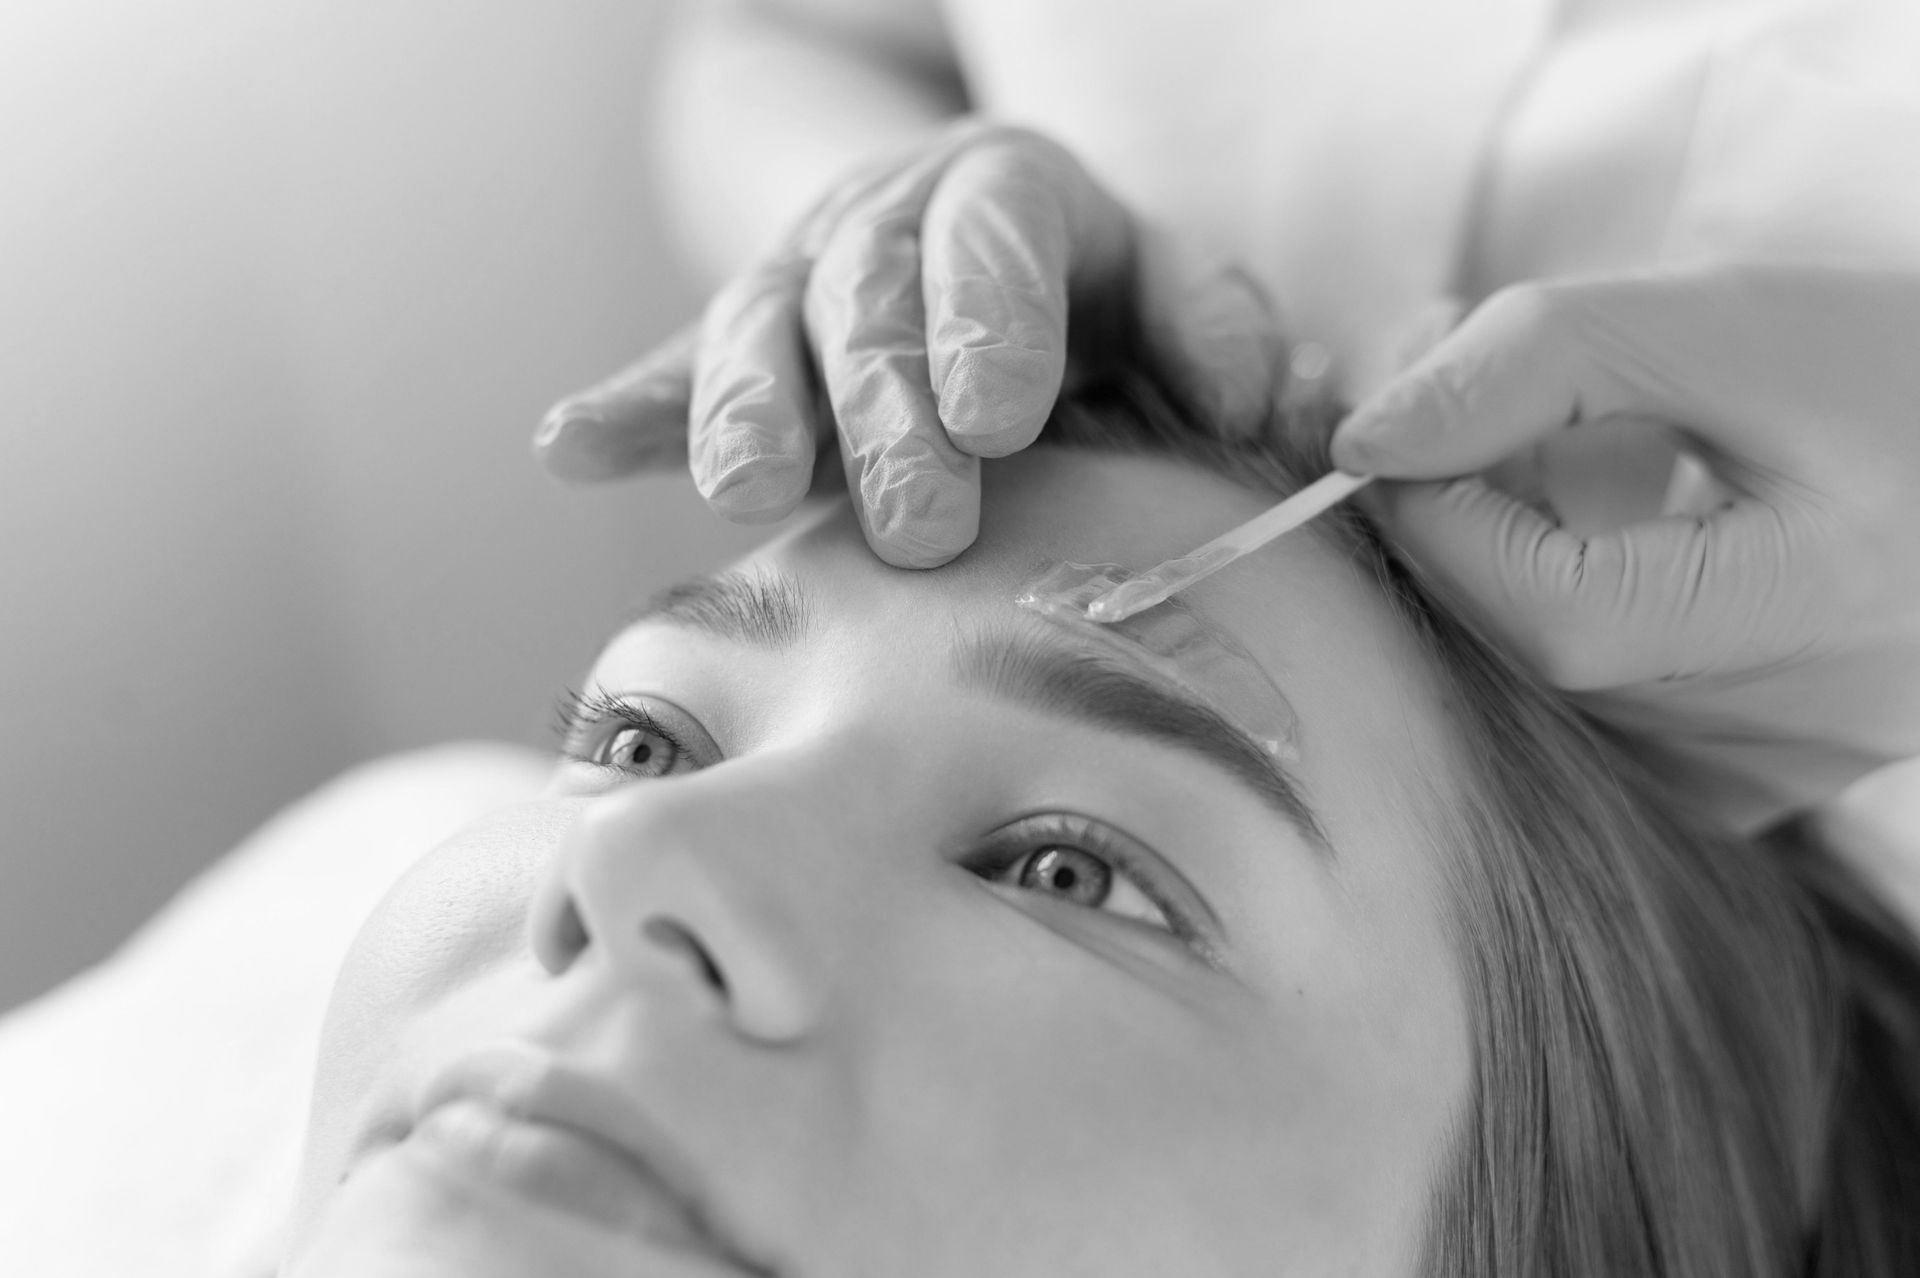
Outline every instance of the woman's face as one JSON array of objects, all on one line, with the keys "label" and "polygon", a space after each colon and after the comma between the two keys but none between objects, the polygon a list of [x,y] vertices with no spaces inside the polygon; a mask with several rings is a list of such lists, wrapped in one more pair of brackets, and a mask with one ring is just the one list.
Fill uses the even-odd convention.
[{"label": "woman's face", "polygon": [[1093,647],[1011,603],[1021,582],[1060,558],[1148,566],[1251,516],[1264,498],[1175,461],[1039,450],[987,466],[983,540],[950,568],[914,573],[881,565],[844,509],[738,566],[773,591],[698,590],[615,637],[588,678],[582,725],[546,796],[488,817],[423,858],[366,924],[342,973],[326,1035],[288,1273],[320,1276],[769,1273],[810,1276],[1408,1274],[1417,1254],[1429,1186],[1469,1081],[1466,1011],[1444,927],[1442,868],[1424,815],[1445,792],[1446,740],[1428,669],[1367,582],[1314,538],[1293,536],[1191,590],[1190,607],[1249,650],[1293,704],[1300,756],[1286,767],[1331,847],[1311,839],[1208,715],[1163,686],[1114,683],[1114,662],[1084,670]]}]

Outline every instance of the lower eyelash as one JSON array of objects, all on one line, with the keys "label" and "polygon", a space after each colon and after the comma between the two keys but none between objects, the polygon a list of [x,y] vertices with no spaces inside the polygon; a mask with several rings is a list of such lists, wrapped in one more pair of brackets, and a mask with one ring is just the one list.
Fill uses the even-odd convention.
[{"label": "lower eyelash", "polygon": [[1127,879],[1162,912],[1174,937],[1195,948],[1208,948],[1198,928],[1156,883],[1150,867],[1139,864],[1119,840],[1107,836],[1096,823],[1085,817],[1060,814],[1041,818],[1028,818],[1015,822],[990,843],[992,854],[978,866],[998,875],[1038,849],[1052,843],[1079,848],[1108,863],[1114,873]]}]

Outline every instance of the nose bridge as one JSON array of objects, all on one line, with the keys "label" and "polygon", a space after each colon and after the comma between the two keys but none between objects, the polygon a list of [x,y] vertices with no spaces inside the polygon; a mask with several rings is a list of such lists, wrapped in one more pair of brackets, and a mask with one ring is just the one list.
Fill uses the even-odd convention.
[{"label": "nose bridge", "polygon": [[873,854],[885,841],[882,796],[819,758],[798,754],[749,758],[669,781],[638,782],[589,802],[566,839],[534,910],[534,948],[548,968],[558,972],[594,946],[623,978],[672,990],[673,996],[711,1000],[743,1033],[769,1041],[801,1038],[820,1018],[848,950],[859,945],[860,921],[889,877],[887,859]]}]

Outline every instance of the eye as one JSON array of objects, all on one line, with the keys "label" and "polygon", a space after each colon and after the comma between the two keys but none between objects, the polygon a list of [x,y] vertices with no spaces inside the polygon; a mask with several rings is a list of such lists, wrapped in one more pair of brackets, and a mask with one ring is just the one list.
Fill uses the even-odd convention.
[{"label": "eye", "polygon": [[1097,856],[1082,849],[1064,846],[1049,846],[1030,854],[1020,865],[1016,882],[1021,888],[1043,892],[1084,907],[1098,908],[1107,901],[1115,882],[1112,868]]},{"label": "eye", "polygon": [[1160,858],[1133,839],[1090,818],[1067,814],[1049,814],[1024,818],[994,833],[971,867],[987,881],[1159,929],[1194,945],[1201,935],[1194,918],[1207,912],[1191,886]]},{"label": "eye", "polygon": [[718,760],[718,751],[693,719],[679,708],[655,698],[624,700],[597,690],[586,694],[570,694],[561,705],[562,754],[569,759],[619,772],[632,778],[653,779],[691,772]]},{"label": "eye", "polygon": [[591,754],[591,761],[599,765],[618,768],[638,776],[654,777],[669,775],[679,767],[685,752],[679,742],[664,730],[629,723],[615,728],[603,735]]},{"label": "eye", "polygon": [[1121,871],[1099,855],[1080,847],[1048,844],[1024,856],[998,880],[1070,904],[1140,921],[1170,931],[1174,930],[1164,911]]}]

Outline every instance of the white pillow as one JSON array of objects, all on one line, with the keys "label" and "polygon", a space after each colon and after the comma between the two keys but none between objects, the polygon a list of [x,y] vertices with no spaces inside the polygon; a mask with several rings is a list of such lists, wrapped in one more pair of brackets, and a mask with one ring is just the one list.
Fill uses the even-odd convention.
[{"label": "white pillow", "polygon": [[56,1278],[261,1278],[272,1273],[299,1153],[321,1018],[336,970],[358,925],[396,877],[420,855],[487,808],[529,797],[543,784],[550,761],[517,747],[462,743],[394,757],[361,766],[290,807],[194,881],[107,961],[0,1020],[0,1274]]}]

